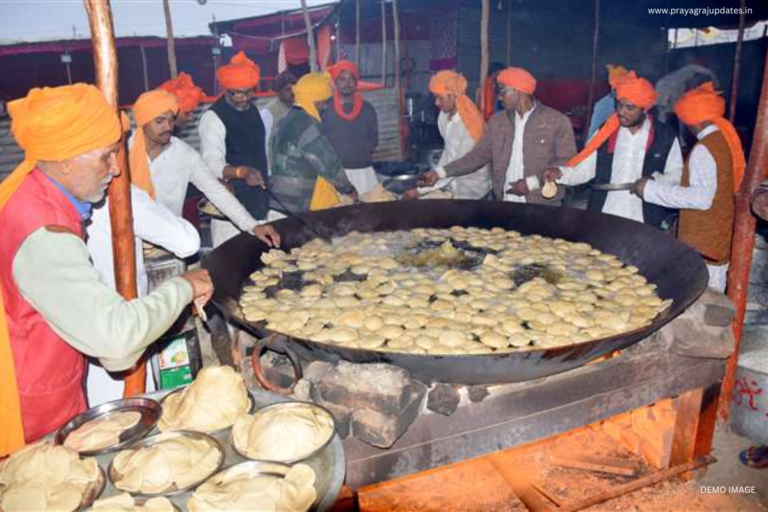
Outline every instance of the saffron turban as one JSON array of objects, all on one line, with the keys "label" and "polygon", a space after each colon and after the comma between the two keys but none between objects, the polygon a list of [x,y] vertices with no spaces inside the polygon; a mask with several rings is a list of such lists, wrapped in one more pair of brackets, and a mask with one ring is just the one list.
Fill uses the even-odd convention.
[{"label": "saffron turban", "polygon": [[181,112],[186,113],[193,112],[205,96],[204,91],[195,85],[190,75],[186,73],[182,72],[174,79],[169,80],[160,85],[159,88],[175,95]]},{"label": "saffron turban", "polygon": [[429,85],[429,89],[434,95],[443,96],[450,94],[456,96],[457,106],[457,110],[461,119],[474,141],[478,142],[482,136],[485,128],[485,124],[483,116],[473,101],[466,96],[467,82],[465,78],[460,74],[453,71],[438,71],[430,80]]},{"label": "saffron turban", "polygon": [[295,104],[299,106],[315,119],[319,121],[320,117],[314,102],[326,100],[332,96],[333,92],[329,75],[325,73],[310,73],[303,76],[294,86],[293,90],[294,94]]},{"label": "saffron turban", "polygon": [[219,68],[216,74],[218,80],[221,86],[226,89],[248,89],[256,87],[260,79],[260,69],[253,61],[249,59],[243,51],[241,51],[233,57],[228,64]]},{"label": "saffron turban", "polygon": [[155,197],[154,187],[152,182],[146,150],[146,143],[143,128],[147,123],[169,111],[176,115],[180,109],[175,95],[163,89],[156,89],[142,94],[137,100],[133,107],[133,112],[138,128],[135,133],[132,146],[129,153],[129,161],[131,180],[133,184],[147,192],[151,197]]},{"label": "saffron turban", "polygon": [[621,66],[616,66],[609,64],[606,67],[608,75],[608,81],[612,89],[615,89],[619,81],[627,75],[628,71],[625,67]]},{"label": "saffron turban", "polygon": [[637,77],[633,70],[617,81],[615,88],[617,100],[625,100],[640,108],[646,110],[654,106],[658,97],[658,94],[652,84],[646,79]]},{"label": "saffron turban", "polygon": [[526,70],[522,68],[512,67],[504,69],[500,72],[497,78],[498,83],[505,87],[512,88],[524,94],[533,95],[536,88],[536,79]]},{"label": "saffron turban", "polygon": [[746,165],[744,153],[740,138],[732,124],[723,117],[725,113],[725,101],[715,89],[712,82],[706,82],[697,88],[685,93],[674,106],[674,112],[685,125],[695,125],[705,122],[711,122],[716,125],[725,138],[731,154],[734,182],[734,191],[738,191],[741,185]]},{"label": "saffron turban", "polygon": [[360,80],[359,70],[356,64],[348,60],[341,60],[329,67],[329,71],[331,75],[332,80],[336,80],[342,71],[348,71],[354,76],[356,80]]},{"label": "saffron turban", "polygon": [[[35,168],[37,161],[61,161],[81,155],[97,149],[109,147],[120,140],[122,133],[121,122],[114,108],[110,106],[97,88],[91,85],[79,83],[73,85],[51,88],[33,88],[24,98],[10,102],[8,108],[12,119],[11,130],[14,137],[25,153],[24,161],[0,184],[0,211],[19,187],[28,173]],[[0,289],[0,458],[24,446],[24,436],[15,369],[2,294]]]}]

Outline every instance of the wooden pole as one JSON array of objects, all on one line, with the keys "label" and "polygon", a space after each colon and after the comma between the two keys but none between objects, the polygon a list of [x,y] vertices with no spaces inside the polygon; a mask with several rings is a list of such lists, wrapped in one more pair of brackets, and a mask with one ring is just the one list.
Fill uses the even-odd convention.
[{"label": "wooden pole", "polygon": [[768,51],[767,51],[760,97],[751,150],[741,189],[735,198],[735,215],[730,267],[728,278],[728,295],[736,306],[736,316],[733,322],[733,331],[735,339],[734,351],[728,361],[721,394],[720,417],[724,419],[728,418],[744,323],[750,272],[755,241],[755,232],[756,220],[751,210],[751,197],[757,187],[766,179],[768,171]]},{"label": "wooden pole", "polygon": [[356,22],[355,29],[356,39],[355,62],[359,68],[360,66],[360,54],[361,48],[360,25],[360,0],[356,0],[355,9],[356,7]]},{"label": "wooden pole", "polygon": [[507,11],[507,20],[506,34],[507,38],[506,51],[506,55],[505,66],[511,66],[512,40],[512,4],[513,0],[508,0]]},{"label": "wooden pole", "polygon": [[387,57],[387,41],[386,18],[386,5],[385,0],[381,0],[382,38],[382,45],[381,68],[381,83],[386,85]]},{"label": "wooden pole", "polygon": [[144,84],[144,90],[145,92],[149,90],[148,70],[145,50],[144,46],[140,45],[140,49],[142,61],[143,80]]},{"label": "wooden pole", "polygon": [[490,7],[490,0],[482,0],[481,32],[480,43],[481,47],[479,91],[480,102],[481,110],[485,102],[485,86],[489,64],[488,31]]},{"label": "wooden pole", "polygon": [[395,87],[400,87],[400,26],[399,21],[397,0],[392,0],[393,16],[393,24],[394,28],[393,32],[394,50],[394,83]]},{"label": "wooden pole", "polygon": [[170,0],[163,0],[167,37],[167,50],[169,67],[171,78],[176,78],[178,74],[177,64],[175,50],[175,43],[172,20],[172,17],[170,5]]},{"label": "wooden pole", "polygon": [[741,60],[745,27],[746,0],[741,0],[741,9],[739,19],[739,24],[738,35],[735,52],[731,86],[729,121],[733,124],[735,119],[738,94],[738,89]]},{"label": "wooden pole", "polygon": [[307,40],[309,51],[310,71],[314,73],[318,72],[317,54],[312,26],[306,2],[306,0],[301,0],[301,2],[307,35]]},{"label": "wooden pole", "polygon": [[[113,179],[108,190],[112,235],[115,281],[117,291],[128,301],[137,298],[135,247],[130,190],[130,179],[125,140],[123,136],[118,156],[121,174]],[[113,23],[109,0],[84,0],[89,20],[95,67],[96,83],[109,103],[118,109],[118,67],[114,36]],[[126,377],[124,395],[129,396],[145,392],[146,369],[144,363],[139,363],[135,370]]]},{"label": "wooden pole", "polygon": [[585,143],[586,141],[586,137],[590,126],[592,114],[594,98],[595,87],[597,72],[597,66],[599,45],[600,25],[601,16],[600,16],[601,0],[595,0],[594,25],[591,74],[589,93],[588,95],[587,110],[584,129]]}]

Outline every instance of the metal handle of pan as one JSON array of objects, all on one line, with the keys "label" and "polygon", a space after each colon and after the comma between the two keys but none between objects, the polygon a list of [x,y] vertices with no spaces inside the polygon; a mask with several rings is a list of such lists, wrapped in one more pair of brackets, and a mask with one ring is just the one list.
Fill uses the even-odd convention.
[{"label": "metal handle of pan", "polygon": [[[303,378],[303,371],[300,359],[295,352],[286,346],[285,339],[273,334],[259,340],[254,348],[251,358],[252,367],[256,380],[266,389],[273,392],[284,395],[288,395],[292,394],[295,386],[299,380]],[[272,383],[268,379],[260,362],[260,358],[267,350],[271,350],[280,354],[287,356],[293,367],[294,373],[294,379],[290,386],[285,388]]]}]

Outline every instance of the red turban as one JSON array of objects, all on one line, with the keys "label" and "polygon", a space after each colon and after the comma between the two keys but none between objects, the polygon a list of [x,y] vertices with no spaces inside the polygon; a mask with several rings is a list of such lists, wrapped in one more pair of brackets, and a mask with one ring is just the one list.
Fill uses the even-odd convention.
[{"label": "red turban", "polygon": [[159,88],[167,91],[175,95],[181,112],[186,113],[193,112],[198,106],[200,102],[205,96],[203,90],[195,85],[190,75],[183,72],[174,79],[169,80],[160,85]]},{"label": "red turban", "polygon": [[233,57],[228,64],[219,68],[216,75],[219,82],[224,89],[246,89],[256,87],[260,79],[260,69],[253,61],[249,59],[243,51],[241,51]]},{"label": "red turban", "polygon": [[356,64],[348,60],[341,60],[329,67],[328,71],[330,72],[331,78],[335,81],[338,77],[342,71],[348,71],[354,76],[356,80],[360,80],[359,70]]},{"label": "red turban", "polygon": [[429,86],[429,91],[436,95],[444,95],[451,94],[456,96],[458,113],[468,132],[475,142],[479,141],[484,131],[485,125],[484,119],[482,114],[472,100],[466,96],[467,82],[465,78],[460,74],[453,71],[444,70],[437,73],[430,79]]},{"label": "red turban", "polygon": [[500,72],[497,78],[498,83],[505,87],[512,88],[524,94],[533,95],[536,88],[536,79],[526,70],[522,68],[512,67],[504,69]]},{"label": "red turban", "polygon": [[622,78],[618,80],[615,86],[616,96],[618,100],[625,100],[640,108],[645,110],[653,107],[657,100],[658,94],[651,83],[647,79],[637,77],[634,71],[631,71]]},{"label": "red turban", "polygon": [[744,153],[740,138],[732,124],[723,117],[725,113],[725,101],[714,88],[712,82],[706,82],[697,88],[685,93],[674,106],[674,112],[685,125],[695,125],[705,122],[711,122],[716,125],[725,138],[731,153],[733,169],[734,185],[734,190],[739,191],[746,165]]}]

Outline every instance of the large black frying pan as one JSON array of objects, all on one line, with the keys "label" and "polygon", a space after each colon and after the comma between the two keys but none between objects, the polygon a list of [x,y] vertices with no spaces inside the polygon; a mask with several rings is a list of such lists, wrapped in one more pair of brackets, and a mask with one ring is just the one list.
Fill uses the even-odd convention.
[{"label": "large black frying pan", "polygon": [[260,255],[267,247],[253,236],[242,234],[219,247],[204,260],[203,266],[210,271],[215,285],[214,302],[230,319],[258,337],[267,339],[261,344],[288,353],[295,365],[312,360],[337,361],[341,359],[357,363],[384,362],[403,367],[419,380],[464,384],[508,383],[534,379],[573,369],[610,352],[634,344],[659,329],[691,305],[707,287],[708,275],[704,262],[698,254],[669,235],[642,224],[607,215],[567,208],[485,201],[431,200],[366,204],[303,214],[304,225],[294,219],[285,219],[273,223],[283,238],[283,249],[290,250],[317,236],[341,236],[353,230],[364,232],[412,229],[418,227],[446,228],[455,225],[488,228],[498,226],[527,235],[536,234],[590,244],[604,252],[616,255],[627,264],[635,265],[649,281],[656,284],[662,299],[673,299],[673,304],[647,327],[617,336],[588,341],[569,346],[500,354],[435,356],[402,354],[350,348],[276,335],[264,329],[263,324],[247,322],[242,316],[237,302],[250,274],[261,267]]}]

